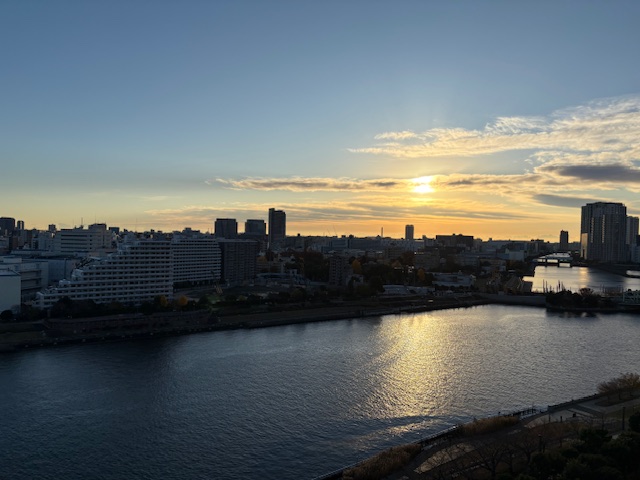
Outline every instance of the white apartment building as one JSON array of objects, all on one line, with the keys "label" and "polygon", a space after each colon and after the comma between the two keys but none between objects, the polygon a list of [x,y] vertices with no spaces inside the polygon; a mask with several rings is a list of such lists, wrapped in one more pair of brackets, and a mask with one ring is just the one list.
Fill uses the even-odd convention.
[{"label": "white apartment building", "polygon": [[73,271],[70,279],[61,280],[57,286],[49,288],[37,294],[35,305],[43,309],[52,307],[58,300],[66,296],[74,300],[92,300],[98,303],[120,302],[126,304],[139,304],[153,300],[159,296],[171,297],[173,293],[173,281],[170,242],[165,240],[140,240],[122,244],[116,252],[102,258],[90,258],[83,262]]},{"label": "white apartment building", "polygon": [[221,251],[216,238],[211,235],[189,233],[185,234],[174,234],[171,243],[171,250],[173,270],[173,281],[175,284],[186,283],[214,282],[219,280],[221,276]]}]

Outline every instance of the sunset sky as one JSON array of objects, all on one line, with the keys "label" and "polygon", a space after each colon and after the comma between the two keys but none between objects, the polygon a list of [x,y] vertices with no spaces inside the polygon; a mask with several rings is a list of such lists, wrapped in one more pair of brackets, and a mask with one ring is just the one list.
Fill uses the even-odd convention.
[{"label": "sunset sky", "polygon": [[50,222],[61,228],[97,222],[133,229],[180,230],[187,227],[208,231],[217,217],[236,217],[241,227],[247,218],[267,218],[268,207],[287,211],[287,234],[340,234],[404,236],[404,224],[414,224],[416,236],[458,233],[484,238],[557,240],[560,229],[569,230],[571,242],[578,239],[580,206],[593,200],[625,202],[631,215],[640,215],[640,27],[640,2],[384,1],[246,1],[6,1],[0,3],[0,215],[24,220],[27,228],[46,228]]}]

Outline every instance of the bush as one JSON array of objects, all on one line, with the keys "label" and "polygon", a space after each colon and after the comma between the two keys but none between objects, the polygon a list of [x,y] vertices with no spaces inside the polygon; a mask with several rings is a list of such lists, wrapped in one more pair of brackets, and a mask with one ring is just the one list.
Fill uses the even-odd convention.
[{"label": "bush", "polygon": [[464,435],[479,435],[494,432],[514,425],[519,422],[519,418],[516,416],[500,416],[498,417],[493,417],[484,419],[476,420],[469,424],[466,424],[461,427],[461,433]]},{"label": "bush", "polygon": [[409,444],[403,446],[391,448],[354,467],[347,470],[343,473],[343,480],[378,480],[384,478],[394,471],[404,466],[415,456],[422,450],[420,444]]}]

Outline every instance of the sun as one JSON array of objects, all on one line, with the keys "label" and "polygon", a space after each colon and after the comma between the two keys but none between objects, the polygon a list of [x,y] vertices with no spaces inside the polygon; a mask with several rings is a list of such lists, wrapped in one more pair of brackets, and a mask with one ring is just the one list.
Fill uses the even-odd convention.
[{"label": "sun", "polygon": [[412,191],[416,193],[430,193],[434,191],[431,185],[431,181],[433,180],[433,176],[422,176],[424,177],[415,178],[410,181],[414,184]]}]

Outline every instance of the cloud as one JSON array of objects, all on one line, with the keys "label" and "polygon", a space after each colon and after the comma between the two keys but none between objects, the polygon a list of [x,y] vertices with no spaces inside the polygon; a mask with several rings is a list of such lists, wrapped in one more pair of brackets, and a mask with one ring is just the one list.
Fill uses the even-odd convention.
[{"label": "cloud", "polygon": [[179,197],[164,195],[154,195],[152,196],[145,196],[139,197],[141,200],[151,202],[158,202],[172,199],[176,198],[180,198]]},{"label": "cloud", "polygon": [[434,128],[421,133],[407,131],[382,133],[375,136],[375,140],[381,141],[371,146],[351,148],[350,152],[383,155],[399,158],[429,158],[457,156],[466,157],[489,155],[503,152],[523,150],[541,151],[554,150],[589,153],[614,152],[619,160],[634,160],[640,158],[637,140],[640,136],[640,95],[627,97],[598,100],[585,105],[556,111],[547,116],[530,116],[500,117],[482,129],[446,128]]},{"label": "cloud", "polygon": [[337,192],[346,191],[356,192],[371,191],[406,190],[416,186],[416,181],[409,179],[392,179],[388,178],[374,179],[325,178],[301,177],[291,177],[287,178],[260,178],[226,179],[218,178],[207,181],[210,185],[237,190],[255,190],[270,191],[275,190],[297,192],[306,192],[329,191]]},{"label": "cloud", "polygon": [[625,184],[630,183],[640,183],[640,169],[630,164],[617,163],[611,164],[598,164],[594,165],[586,164],[567,165],[551,164],[541,166],[536,168],[536,172],[549,174],[561,177],[568,177],[589,182],[608,182]]},{"label": "cloud", "polygon": [[532,200],[545,205],[570,208],[578,208],[588,203],[596,201],[592,198],[582,197],[573,197],[548,194],[536,194],[532,196]]}]

